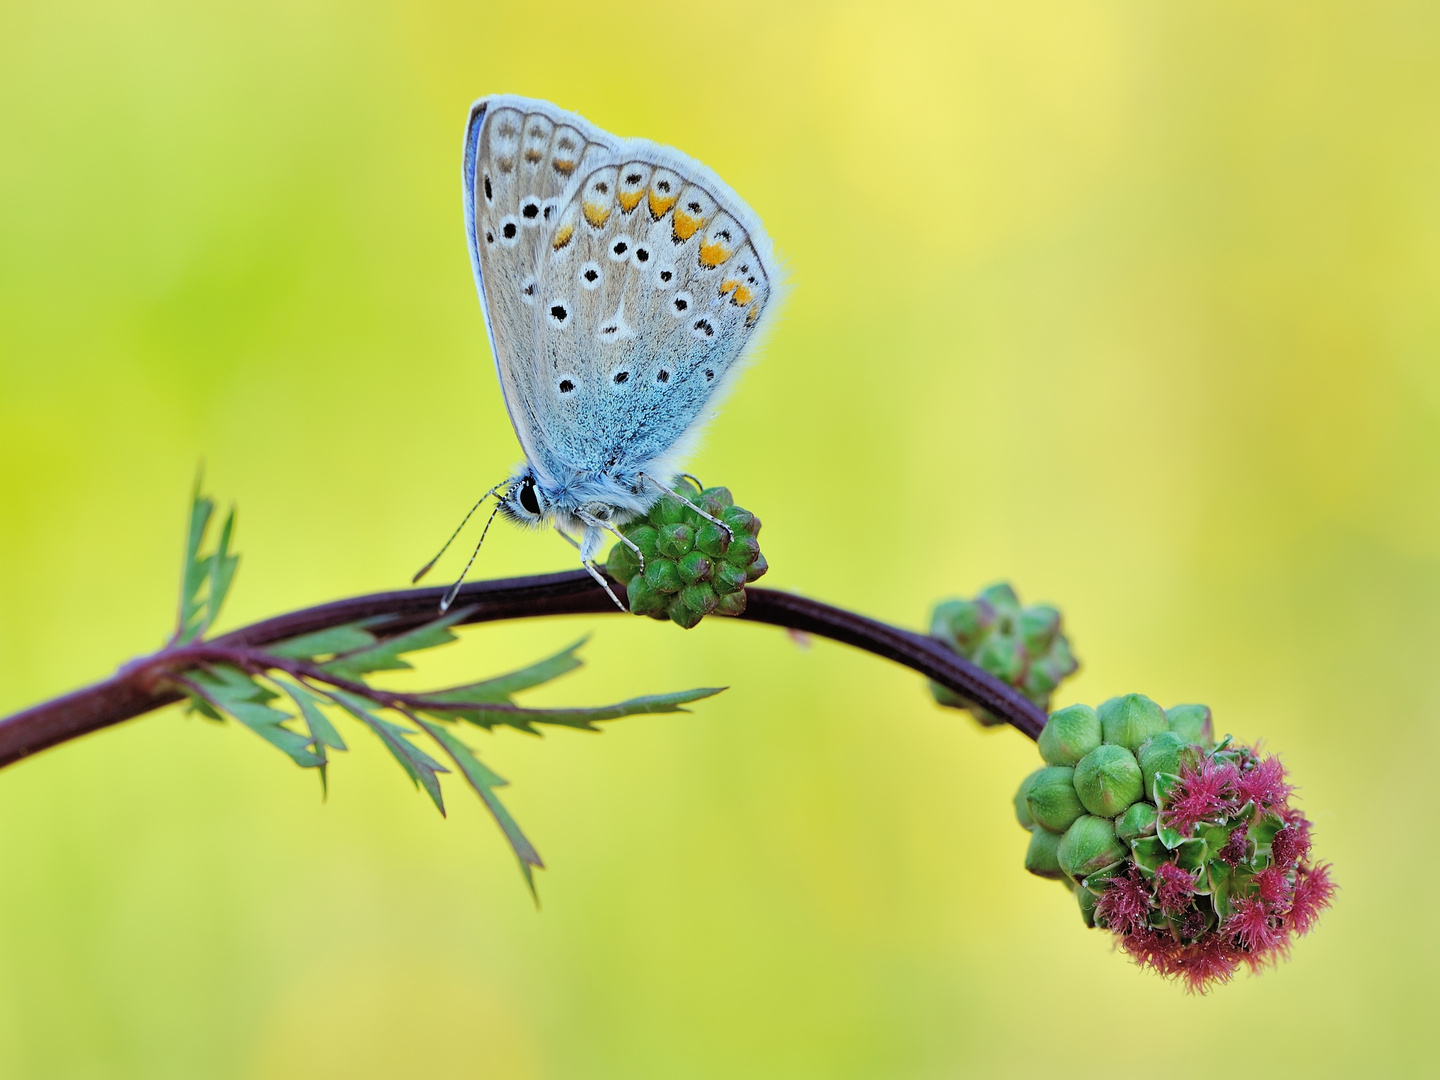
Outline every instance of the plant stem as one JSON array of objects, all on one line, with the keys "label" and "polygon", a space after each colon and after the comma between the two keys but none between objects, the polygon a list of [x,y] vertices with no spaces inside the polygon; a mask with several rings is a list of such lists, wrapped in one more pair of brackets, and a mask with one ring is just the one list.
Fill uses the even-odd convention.
[{"label": "plant stem", "polygon": [[[971,699],[1034,740],[1046,721],[1045,712],[1021,694],[930,637],[786,592],[748,586],[744,621],[763,623],[826,637],[902,664]],[[0,719],[0,768],[37,752],[181,700],[165,681],[184,649],[167,649],[124,665],[112,678]],[[221,648],[260,647],[300,635],[379,616],[389,617],[383,628],[387,636],[435,619],[443,586],[364,595],[280,615],[211,639],[204,645]],[[463,586],[454,605],[475,607],[463,624],[558,615],[619,613],[612,601],[585,571],[576,571],[472,583]]]}]

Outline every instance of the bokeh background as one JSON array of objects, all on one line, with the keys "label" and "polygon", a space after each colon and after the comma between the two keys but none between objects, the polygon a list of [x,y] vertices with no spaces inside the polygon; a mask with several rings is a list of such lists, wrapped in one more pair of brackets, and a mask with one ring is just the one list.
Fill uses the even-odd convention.
[{"label": "bokeh background", "polygon": [[[821,641],[805,652],[779,631],[711,620],[694,632],[615,616],[488,626],[422,661],[420,683],[494,673],[592,633],[588,667],[530,700],[587,703],[702,684],[732,687],[690,715],[625,719],[601,734],[477,735],[484,760],[513,781],[507,800],[548,861],[537,914],[497,831],[458,787],[444,821],[363,732],[333,769],[330,796],[256,737],[167,711],[44,754],[0,774],[0,1074],[17,1077],[1112,1077],[1119,1068],[1208,1077],[1218,1066],[1309,1077],[1425,1071],[1437,1003],[1435,650],[1440,643],[1440,62],[1440,12],[1427,3],[769,3],[708,9],[524,3],[6,2],[0,15],[0,713],[67,691],[160,644],[170,622],[187,489],[202,457],[212,493],[239,504],[242,565],[226,624],[402,583],[518,454],[496,389],[462,239],[457,166],[468,102],[495,90],[548,97],[614,131],[673,142],[717,168],[765,218],[795,283],[785,317],[693,464],[763,516],[771,583],[915,626],[934,600],[1003,579],[1064,609],[1084,667],[1059,703],[1134,691],[1212,704],[1221,727],[1283,753],[1343,889],[1336,907],[1282,968],[1198,998],[1132,969],[1053,886],[1026,875],[1008,796],[1038,759],[1026,739],[932,707],[915,676]],[[571,566],[559,539],[495,529],[480,568],[487,577]]]}]

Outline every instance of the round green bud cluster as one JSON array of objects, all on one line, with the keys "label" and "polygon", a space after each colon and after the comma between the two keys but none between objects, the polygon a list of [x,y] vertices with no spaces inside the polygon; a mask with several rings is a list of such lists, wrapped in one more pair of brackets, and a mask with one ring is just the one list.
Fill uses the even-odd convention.
[{"label": "round green bud cluster", "polygon": [[[689,630],[708,614],[739,616],[746,608],[745,585],[760,578],[769,568],[756,539],[762,522],[748,511],[735,505],[730,491],[723,487],[700,488],[682,477],[672,489],[680,498],[661,496],[646,515],[619,527],[619,531],[639,552],[622,542],[613,546],[606,561],[609,575],[626,587],[631,612],[673,622]],[[700,512],[727,525],[729,533]]]},{"label": "round green bud cluster", "polygon": [[1165,710],[1148,697],[1131,693],[1098,706],[1075,705],[1053,712],[1037,741],[1044,766],[1024,778],[1013,801],[1018,822],[1032,834],[1023,862],[1030,873],[1061,882],[1074,895],[1085,923],[1115,932],[1121,948],[1143,966],[1183,979],[1195,990],[1229,978],[1242,962],[1255,969],[1286,954],[1292,936],[1307,932],[1334,893],[1327,866],[1309,862],[1310,822],[1289,803],[1291,789],[1279,759],[1213,737],[1209,708],[1185,704]]},{"label": "round green bud cluster", "polygon": [[[1047,711],[1054,688],[1079,668],[1063,630],[1061,613],[1049,605],[1023,606],[1009,583],[998,583],[987,588],[973,599],[950,599],[937,605],[931,616],[931,635],[997,678],[1021,691],[1033,702]],[[929,690],[940,705],[968,710],[983,726],[995,726],[1004,722],[973,701],[931,681]]]}]

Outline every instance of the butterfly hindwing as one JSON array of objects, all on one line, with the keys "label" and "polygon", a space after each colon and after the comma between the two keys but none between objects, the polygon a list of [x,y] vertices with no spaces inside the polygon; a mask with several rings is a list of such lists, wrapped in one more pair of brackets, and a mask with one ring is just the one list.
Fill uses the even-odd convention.
[{"label": "butterfly hindwing", "polygon": [[639,139],[622,141],[569,188],[542,256],[538,276],[536,385],[526,389],[540,407],[549,451],[560,467],[581,471],[664,471],[655,463],[677,458],[710,415],[761,326],[776,287],[772,245],[754,213],[710,170],[675,150]]}]

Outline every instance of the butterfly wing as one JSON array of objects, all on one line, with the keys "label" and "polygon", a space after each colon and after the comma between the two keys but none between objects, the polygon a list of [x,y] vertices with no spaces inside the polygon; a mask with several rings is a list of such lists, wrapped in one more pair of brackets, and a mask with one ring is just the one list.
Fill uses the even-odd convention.
[{"label": "butterfly wing", "polygon": [[543,435],[538,432],[538,403],[535,399],[536,335],[535,298],[541,253],[548,252],[567,188],[575,185],[620,140],[548,102],[509,95],[496,95],[474,103],[467,128],[463,164],[465,221],[471,260],[499,381],[511,421],[528,460],[543,471],[547,461]]},{"label": "butterfly wing", "polygon": [[578,473],[625,477],[644,470],[668,478],[718,404],[775,306],[778,281],[772,246],[757,216],[717,175],[681,152],[639,139],[617,143],[612,152],[577,174],[546,243],[538,269],[534,383],[525,390],[537,404],[537,422],[557,466]]}]

